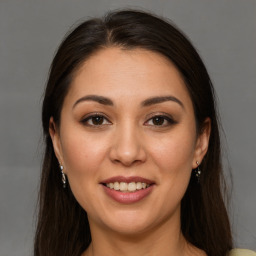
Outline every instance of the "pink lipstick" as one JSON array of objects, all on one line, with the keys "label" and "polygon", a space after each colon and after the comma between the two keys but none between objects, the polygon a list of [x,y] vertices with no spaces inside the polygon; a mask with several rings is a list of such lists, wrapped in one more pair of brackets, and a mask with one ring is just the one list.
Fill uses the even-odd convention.
[{"label": "pink lipstick", "polygon": [[117,177],[112,177],[108,179],[104,180],[99,184],[101,184],[103,188],[105,193],[114,200],[120,203],[125,204],[129,204],[137,202],[143,199],[149,195],[152,191],[154,187],[155,183],[151,180],[136,176],[127,177],[121,176],[115,176]]}]

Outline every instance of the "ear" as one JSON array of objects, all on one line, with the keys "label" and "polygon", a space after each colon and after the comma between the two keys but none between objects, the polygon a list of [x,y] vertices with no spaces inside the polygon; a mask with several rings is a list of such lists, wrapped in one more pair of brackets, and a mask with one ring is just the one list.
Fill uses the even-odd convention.
[{"label": "ear", "polygon": [[51,117],[49,123],[49,133],[51,137],[52,142],[55,154],[60,164],[63,164],[63,160],[61,146],[59,130],[57,126],[54,121],[53,117]]},{"label": "ear", "polygon": [[197,162],[201,163],[204,157],[207,152],[208,148],[210,135],[211,131],[211,120],[210,118],[206,118],[204,122],[203,127],[199,134],[197,139],[196,146],[194,154],[194,160],[193,158],[192,168],[194,169],[198,167]]}]

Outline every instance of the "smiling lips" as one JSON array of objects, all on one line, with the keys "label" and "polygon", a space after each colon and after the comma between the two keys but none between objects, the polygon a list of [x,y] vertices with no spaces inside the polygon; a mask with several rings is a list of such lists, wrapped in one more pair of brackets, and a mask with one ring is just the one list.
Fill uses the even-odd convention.
[{"label": "smiling lips", "polygon": [[144,189],[150,186],[149,184],[138,182],[132,182],[128,183],[124,182],[116,182],[112,183],[107,183],[106,186],[111,189],[113,189],[117,191],[128,192],[135,192],[133,191]]},{"label": "smiling lips", "polygon": [[155,183],[154,182],[144,178],[135,176],[133,177],[128,177],[118,176],[102,181],[101,183],[103,186],[104,190],[108,196],[109,196],[116,201],[120,203],[128,204],[129,203],[133,203],[137,202],[141,200],[151,193]]}]

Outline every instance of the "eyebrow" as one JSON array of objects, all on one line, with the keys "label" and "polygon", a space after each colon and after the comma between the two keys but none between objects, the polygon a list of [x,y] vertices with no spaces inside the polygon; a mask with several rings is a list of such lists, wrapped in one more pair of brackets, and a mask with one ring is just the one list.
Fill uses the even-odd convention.
[{"label": "eyebrow", "polygon": [[[142,107],[145,107],[169,101],[172,101],[178,103],[184,110],[184,106],[182,102],[177,98],[173,96],[156,96],[158,97],[154,97],[144,100],[141,104]],[[106,97],[97,95],[88,95],[79,99],[74,103],[73,108],[78,104],[85,101],[94,101],[99,103],[100,104],[104,105],[113,106],[114,104],[112,100]]]},{"label": "eyebrow", "polygon": [[148,106],[150,106],[155,104],[164,103],[162,102],[172,101],[178,103],[184,110],[184,106],[182,102],[177,98],[173,96],[160,96],[156,97],[153,97],[145,100],[140,104],[145,107]]},{"label": "eyebrow", "polygon": [[114,105],[112,100],[108,98],[102,96],[94,95],[89,95],[85,96],[77,100],[73,106],[73,108],[78,104],[85,101],[94,101],[99,103],[105,105],[113,106]]}]

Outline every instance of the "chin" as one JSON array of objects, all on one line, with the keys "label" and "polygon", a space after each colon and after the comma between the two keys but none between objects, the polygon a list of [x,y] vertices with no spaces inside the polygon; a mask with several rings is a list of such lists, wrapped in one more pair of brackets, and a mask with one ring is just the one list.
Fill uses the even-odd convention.
[{"label": "chin", "polygon": [[139,235],[146,232],[146,231],[150,229],[148,223],[140,223],[133,221],[135,222],[125,222],[115,223],[115,224],[108,227],[111,231],[124,236],[132,236]]},{"label": "chin", "polygon": [[111,214],[105,214],[99,219],[100,225],[103,225],[105,229],[107,229],[113,232],[127,236],[144,233],[145,232],[153,227],[156,222],[154,219],[159,220],[159,218],[154,218],[154,214],[152,214],[152,211],[146,211],[148,212],[137,210],[118,210],[117,212],[111,211]]}]

